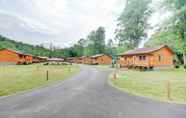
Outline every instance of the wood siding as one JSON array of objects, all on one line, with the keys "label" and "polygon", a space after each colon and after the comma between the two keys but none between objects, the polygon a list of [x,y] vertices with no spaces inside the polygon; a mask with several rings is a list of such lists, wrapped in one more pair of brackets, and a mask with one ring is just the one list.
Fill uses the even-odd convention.
[{"label": "wood siding", "polygon": [[105,55],[95,58],[92,59],[92,63],[95,64],[103,65],[107,65],[112,63],[112,58],[110,56]]}]

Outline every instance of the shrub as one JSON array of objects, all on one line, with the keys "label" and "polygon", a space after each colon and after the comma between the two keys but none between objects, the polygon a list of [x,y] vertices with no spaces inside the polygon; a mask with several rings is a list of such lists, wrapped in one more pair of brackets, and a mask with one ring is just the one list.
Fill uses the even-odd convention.
[{"label": "shrub", "polygon": [[42,64],[44,65],[49,65],[48,61],[47,63]]},{"label": "shrub", "polygon": [[65,66],[67,65],[71,65],[70,64],[66,62],[62,62],[64,63],[60,63]]},{"label": "shrub", "polygon": [[180,67],[180,65],[175,65],[174,67],[177,69],[181,68]]},{"label": "shrub", "polygon": [[184,69],[186,69],[186,65],[184,65]]}]

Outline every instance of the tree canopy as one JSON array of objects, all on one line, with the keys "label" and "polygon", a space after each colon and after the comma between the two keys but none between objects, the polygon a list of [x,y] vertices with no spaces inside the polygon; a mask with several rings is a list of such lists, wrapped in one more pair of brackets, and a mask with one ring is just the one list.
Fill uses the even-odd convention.
[{"label": "tree canopy", "polygon": [[148,25],[147,20],[148,22],[148,17],[149,17],[151,13],[151,9],[150,9],[149,5],[151,2],[151,0],[127,0],[126,6],[118,20],[119,21],[118,28],[116,31],[116,39],[117,39],[124,44],[129,44],[127,45],[131,47],[129,48],[133,48],[137,47],[143,38],[146,37],[146,33],[145,30],[147,29]]}]

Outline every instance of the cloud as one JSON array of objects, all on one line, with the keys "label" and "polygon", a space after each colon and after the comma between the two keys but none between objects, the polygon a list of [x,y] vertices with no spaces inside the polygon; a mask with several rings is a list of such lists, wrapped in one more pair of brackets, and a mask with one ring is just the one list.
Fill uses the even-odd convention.
[{"label": "cloud", "polygon": [[[8,16],[10,17],[6,17],[11,25],[7,26],[1,22],[0,28],[5,30],[3,32],[16,40],[20,40],[20,36],[22,41],[27,42],[34,42],[35,40],[39,43],[48,43],[52,42],[57,45],[62,47],[64,46],[68,46],[74,43],[81,38],[86,37],[91,30],[95,30],[97,27],[102,26],[106,27],[107,35],[107,39],[114,38],[114,32],[116,25],[117,18],[124,6],[124,0],[65,0],[13,0],[15,1],[0,0],[0,16],[3,20],[4,15]],[[14,36],[10,31],[14,30]]]}]

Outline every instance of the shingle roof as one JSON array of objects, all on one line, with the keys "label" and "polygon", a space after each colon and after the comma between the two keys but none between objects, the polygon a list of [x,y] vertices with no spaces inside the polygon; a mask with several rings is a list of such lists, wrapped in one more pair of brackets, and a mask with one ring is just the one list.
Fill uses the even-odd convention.
[{"label": "shingle roof", "polygon": [[26,55],[24,53],[19,51],[6,48],[4,48],[0,49],[1,50],[8,50],[15,53],[23,55]]},{"label": "shingle roof", "polygon": [[4,48],[0,49],[1,50],[8,50],[17,54],[21,55],[30,56],[34,56],[30,54],[26,54],[20,51],[14,50],[7,48]]},{"label": "shingle roof", "polygon": [[167,45],[163,45],[159,46],[150,48],[139,48],[134,50],[130,50],[122,54],[119,54],[119,56],[130,55],[143,54],[145,54],[153,52],[158,50],[164,47],[167,47],[168,48],[173,52]]},{"label": "shingle roof", "polygon": [[96,58],[102,56],[104,56],[104,54],[97,54],[90,57],[92,58]]}]

